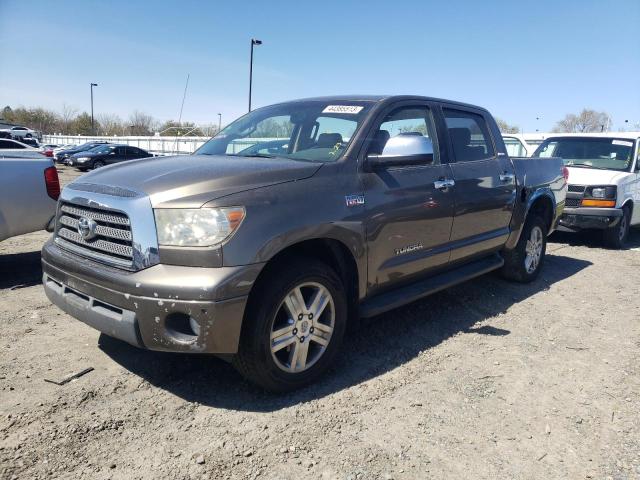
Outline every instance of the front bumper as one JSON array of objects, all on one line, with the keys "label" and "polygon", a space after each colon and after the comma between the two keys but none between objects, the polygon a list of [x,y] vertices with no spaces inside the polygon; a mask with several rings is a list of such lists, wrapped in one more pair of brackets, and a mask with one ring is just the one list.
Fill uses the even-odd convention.
[{"label": "front bumper", "polygon": [[42,250],[43,282],[46,295],[52,302],[68,314],[102,332],[138,347],[161,351],[230,354],[237,352],[245,306],[251,288],[263,264],[234,267],[211,268],[185,267],[159,264],[137,272],[130,272],[104,266],[66,252],[49,240]]},{"label": "front bumper", "polygon": [[562,216],[559,221],[559,229],[567,231],[576,231],[584,229],[605,229],[615,227],[624,213],[621,209],[613,208],[603,208],[579,207],[577,208],[565,208]]}]

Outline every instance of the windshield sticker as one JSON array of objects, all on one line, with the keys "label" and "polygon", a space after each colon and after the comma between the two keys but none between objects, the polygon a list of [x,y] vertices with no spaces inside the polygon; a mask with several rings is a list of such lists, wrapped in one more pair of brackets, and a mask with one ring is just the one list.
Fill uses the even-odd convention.
[{"label": "windshield sticker", "polygon": [[365,107],[361,106],[337,105],[328,105],[321,113],[331,113],[352,114],[357,114]]},{"label": "windshield sticker", "polygon": [[633,146],[633,142],[629,141],[619,140],[613,140],[612,143],[614,145],[619,145],[624,146],[631,147]]}]

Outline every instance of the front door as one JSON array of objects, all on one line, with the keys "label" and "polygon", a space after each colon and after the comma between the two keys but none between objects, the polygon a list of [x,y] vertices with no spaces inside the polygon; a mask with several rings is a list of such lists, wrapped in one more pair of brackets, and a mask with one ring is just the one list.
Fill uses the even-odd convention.
[{"label": "front door", "polygon": [[493,250],[504,244],[509,234],[509,227],[515,202],[516,188],[515,172],[509,157],[503,154],[499,155],[492,140],[487,122],[482,113],[464,109],[442,108],[452,155],[451,167],[455,184],[455,211],[451,236],[451,262]]},{"label": "front door", "polygon": [[423,164],[382,168],[362,174],[366,204],[366,218],[365,222],[368,247],[368,290],[370,294],[397,286],[445,265],[449,260],[449,243],[453,212],[453,194],[451,188],[443,188],[437,183],[451,178],[450,167],[442,160],[431,108],[427,105],[413,104],[389,109],[371,132],[371,142],[367,153],[386,154],[385,149],[409,139],[433,148],[433,159]]}]

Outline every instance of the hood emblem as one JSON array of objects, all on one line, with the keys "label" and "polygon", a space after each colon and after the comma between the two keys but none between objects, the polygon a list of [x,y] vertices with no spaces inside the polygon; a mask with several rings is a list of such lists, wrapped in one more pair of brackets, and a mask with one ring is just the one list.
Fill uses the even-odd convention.
[{"label": "hood emblem", "polygon": [[87,241],[92,239],[96,236],[96,232],[97,224],[93,219],[85,217],[81,217],[78,221],[77,230],[81,236],[83,240]]}]

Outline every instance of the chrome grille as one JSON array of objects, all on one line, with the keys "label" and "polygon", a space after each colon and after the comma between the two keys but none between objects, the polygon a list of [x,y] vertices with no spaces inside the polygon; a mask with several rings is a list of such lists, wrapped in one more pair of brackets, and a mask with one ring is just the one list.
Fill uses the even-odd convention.
[{"label": "chrome grille", "polygon": [[[80,206],[67,203],[61,203],[56,223],[56,234],[55,241],[61,247],[83,256],[120,267],[131,268],[133,264],[133,240],[130,221],[127,215],[123,213],[97,208]],[[87,240],[79,233],[78,228],[79,219],[83,217],[94,220],[96,224],[94,237]]]}]

